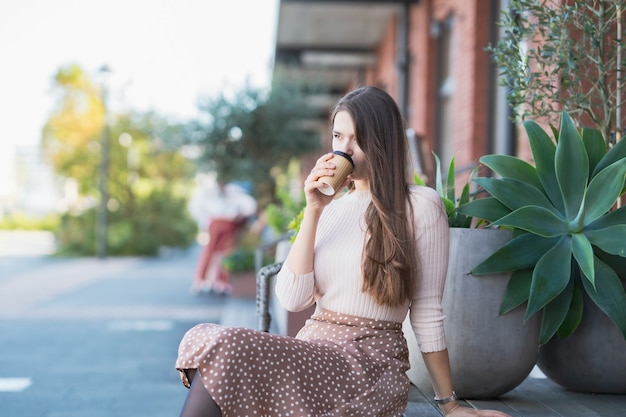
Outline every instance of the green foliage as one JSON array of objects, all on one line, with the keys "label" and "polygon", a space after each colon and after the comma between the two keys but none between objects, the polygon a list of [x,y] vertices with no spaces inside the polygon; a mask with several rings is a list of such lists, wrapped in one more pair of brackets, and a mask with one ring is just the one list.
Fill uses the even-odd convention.
[{"label": "green foliage", "polygon": [[624,80],[623,71],[618,71],[625,63],[619,61],[618,50],[623,47],[623,40],[616,37],[620,16],[619,9],[624,10],[626,0],[572,0],[567,2],[559,0],[510,0],[508,9],[503,11],[499,24],[505,33],[500,41],[488,48],[500,70],[500,83],[508,88],[507,100],[521,120],[546,116],[552,121],[556,121],[561,110],[566,109],[575,116],[586,114],[607,140],[612,129],[621,124],[616,123],[616,110],[625,103],[619,93],[619,86]]},{"label": "green foliage", "polygon": [[623,267],[626,254],[626,207],[612,210],[617,199],[623,193],[626,175],[626,141],[621,141],[608,151],[600,131],[593,129],[583,129],[581,136],[568,113],[563,112],[556,145],[544,130],[533,121],[524,122],[524,126],[528,135],[535,167],[514,157],[502,155],[485,155],[479,161],[497,174],[498,178],[475,178],[475,182],[487,191],[490,197],[474,201],[459,208],[462,213],[487,220],[493,226],[508,227],[514,229],[514,238],[471,271],[475,275],[508,272],[512,273],[501,307],[503,314],[527,301],[526,318],[542,311],[540,343],[545,343],[557,333],[562,337],[569,335],[577,328],[583,313],[582,295],[584,291],[615,324],[626,337],[626,296],[621,278],[626,277],[626,271]]},{"label": "green foliage", "polygon": [[57,243],[57,249],[54,255],[61,256],[88,256],[96,254],[96,209],[89,209],[77,215],[68,212],[61,216],[61,226],[55,232],[55,236]]},{"label": "green foliage", "polygon": [[96,85],[78,65],[69,65],[59,69],[55,77],[52,90],[56,98],[55,106],[43,129],[42,143],[44,150],[57,174],[64,177],[77,179],[81,194],[90,194],[96,187],[98,165],[101,153],[101,146],[100,142],[104,131],[105,109],[103,98],[103,94]]},{"label": "green foliage", "polygon": [[301,223],[303,219],[304,215],[304,208],[302,208],[298,214],[290,221],[287,227],[291,236],[290,238],[290,242],[293,243],[300,229]]},{"label": "green foliage", "polygon": [[462,213],[457,209],[470,201],[470,185],[475,171],[470,175],[461,192],[461,195],[457,199],[456,192],[456,183],[455,158],[452,158],[448,169],[445,183],[444,185],[441,164],[439,157],[433,153],[436,164],[436,172],[435,187],[444,205],[448,219],[449,226],[454,227],[467,228],[471,227],[472,221],[472,217]]},{"label": "green foliage", "polygon": [[155,113],[137,113],[133,112],[117,116],[115,123],[110,127],[109,196],[118,201],[121,206],[132,205],[135,198],[140,194],[147,194],[156,189],[170,189],[173,193],[176,188],[184,188],[190,186],[193,173],[193,166],[179,151],[184,133],[184,127],[168,121]]},{"label": "green foliage", "polygon": [[43,217],[32,217],[16,211],[9,216],[2,217],[0,220],[0,230],[27,230],[31,231],[35,230],[52,231],[59,227],[60,219],[57,214],[50,214]]},{"label": "green foliage", "polygon": [[254,271],[255,267],[255,249],[248,247],[238,247],[228,256],[224,259],[223,264],[224,268],[231,272],[236,273],[250,271]]},{"label": "green foliage", "polygon": [[95,254],[94,230],[96,221],[93,206],[101,198],[98,186],[103,143],[108,147],[107,181],[108,202],[108,253],[115,255],[155,255],[161,246],[186,247],[193,240],[196,227],[187,212],[186,202],[194,167],[179,151],[186,134],[185,126],[170,121],[153,112],[114,114],[109,112],[105,126],[104,95],[79,67],[73,65],[59,70],[55,78],[54,89],[57,99],[56,107],[50,116],[43,132],[43,146],[59,177],[75,179],[78,184],[78,196],[62,219],[57,233],[61,253],[91,255]]},{"label": "green foliage", "polygon": [[[231,272],[236,273],[255,271],[255,261],[257,249],[261,243],[261,237],[254,229],[247,226],[242,226],[242,228],[237,234],[234,250],[224,259],[222,264],[224,268]],[[261,260],[264,266],[272,261],[267,258],[267,254],[263,253],[264,259]]]},{"label": "green foliage", "polygon": [[201,147],[202,155],[199,159],[200,168],[216,172],[219,181],[225,182],[236,181],[250,181],[253,185],[253,194],[262,208],[273,199],[275,186],[273,177],[268,175],[274,167],[286,167],[290,160],[314,151],[320,148],[319,132],[302,130],[302,120],[313,116],[312,111],[305,103],[303,91],[304,86],[293,83],[276,83],[269,94],[247,86],[233,97],[228,97],[223,94],[215,98],[207,99],[200,109],[205,115],[193,124],[190,136],[195,144]]},{"label": "green foliage", "polygon": [[279,236],[289,232],[290,230],[289,225],[303,208],[306,202],[302,192],[298,180],[298,188],[299,198],[294,198],[294,194],[291,188],[290,183],[292,179],[298,177],[299,168],[299,164],[291,162],[286,173],[277,175],[276,180],[275,203],[268,204],[265,209],[267,222],[268,226]]},{"label": "green foliage", "polygon": [[[132,210],[126,208],[115,211],[109,213],[109,224],[107,236],[108,245],[108,254],[113,255],[141,255],[152,256],[157,255],[161,247],[188,247],[193,243],[197,228],[196,224],[186,212],[186,198],[172,196],[168,191],[155,191],[145,196],[137,197]],[[95,225],[96,213],[93,208],[76,215],[67,212],[62,218],[62,225],[56,233],[59,248],[58,255],[68,256],[87,255],[94,255],[96,246]]]}]

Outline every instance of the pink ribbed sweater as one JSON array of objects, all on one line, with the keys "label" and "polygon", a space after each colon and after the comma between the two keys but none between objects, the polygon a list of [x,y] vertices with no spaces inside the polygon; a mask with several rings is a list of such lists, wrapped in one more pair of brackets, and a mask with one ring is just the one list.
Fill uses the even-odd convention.
[{"label": "pink ribbed sweater", "polygon": [[441,303],[447,267],[449,246],[449,230],[446,216],[440,198],[432,188],[420,186],[411,186],[415,217],[418,257],[420,272],[412,302],[396,307],[380,306],[366,293],[361,290],[362,281],[361,264],[363,244],[366,238],[364,218],[365,211],[371,200],[369,191],[354,191],[334,200],[324,210],[319,222],[316,237],[314,263],[314,271],[297,277],[285,265],[277,275],[276,295],[282,305],[289,311],[301,311],[317,302],[317,307],[335,312],[381,320],[403,322],[409,311],[411,323],[421,351],[426,352],[440,351],[446,348]]}]

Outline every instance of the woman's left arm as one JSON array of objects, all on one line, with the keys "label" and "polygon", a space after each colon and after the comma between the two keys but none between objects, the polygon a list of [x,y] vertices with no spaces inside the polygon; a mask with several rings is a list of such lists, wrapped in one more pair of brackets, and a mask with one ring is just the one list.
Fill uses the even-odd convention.
[{"label": "woman's left arm", "polygon": [[451,376],[449,359],[447,350],[437,351],[439,352],[421,353],[430,376],[439,406],[445,417],[467,417],[471,416],[490,417],[511,417],[510,415],[496,410],[482,410],[461,406],[456,400],[456,395],[453,390]]},{"label": "woman's left arm", "polygon": [[449,358],[447,349],[435,352],[422,353],[423,359],[431,380],[436,397],[445,403],[439,405],[446,416],[459,406],[457,400],[452,400],[455,396],[452,384]]},{"label": "woman's left arm", "polygon": [[491,417],[511,417],[503,412],[488,410],[479,410],[460,406],[456,400],[453,388],[449,358],[445,343],[442,302],[449,251],[449,228],[446,214],[440,199],[433,189],[422,190],[420,217],[416,216],[417,232],[417,247],[419,263],[421,273],[419,277],[411,308],[411,322],[422,351],[422,356],[430,377],[438,403],[445,416],[456,417],[470,416]]}]

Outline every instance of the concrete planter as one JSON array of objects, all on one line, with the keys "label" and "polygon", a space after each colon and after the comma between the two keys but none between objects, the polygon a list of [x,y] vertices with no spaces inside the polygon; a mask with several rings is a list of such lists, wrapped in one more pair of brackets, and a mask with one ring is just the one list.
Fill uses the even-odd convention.
[{"label": "concrete planter", "polygon": [[574,391],[607,394],[626,394],[626,341],[616,325],[585,295],[584,313],[580,325],[573,334],[564,339],[555,338],[540,348],[538,366],[548,378],[565,388]]},{"label": "concrete planter", "polygon": [[[518,386],[529,375],[537,360],[540,320],[537,314],[529,322],[524,322],[524,305],[504,316],[499,314],[499,308],[508,280],[509,274],[500,274],[476,277],[468,274],[471,269],[508,241],[512,235],[507,230],[451,228],[449,262],[443,301],[447,342],[451,365],[454,389],[461,398],[494,398],[502,395]],[[410,380],[424,392],[433,394],[432,385],[407,317],[403,327],[409,344],[411,368],[408,372]]]}]

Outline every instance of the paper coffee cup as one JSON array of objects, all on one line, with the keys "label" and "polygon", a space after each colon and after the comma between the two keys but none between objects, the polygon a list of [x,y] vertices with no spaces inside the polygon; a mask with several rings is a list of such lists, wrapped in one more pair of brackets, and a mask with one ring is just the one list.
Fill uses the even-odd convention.
[{"label": "paper coffee cup", "polygon": [[351,157],[345,153],[340,151],[333,151],[334,156],[331,160],[336,166],[333,176],[326,176],[320,177],[318,181],[325,183],[326,186],[318,188],[320,192],[326,195],[334,195],[350,173],[354,170],[354,163]]}]

